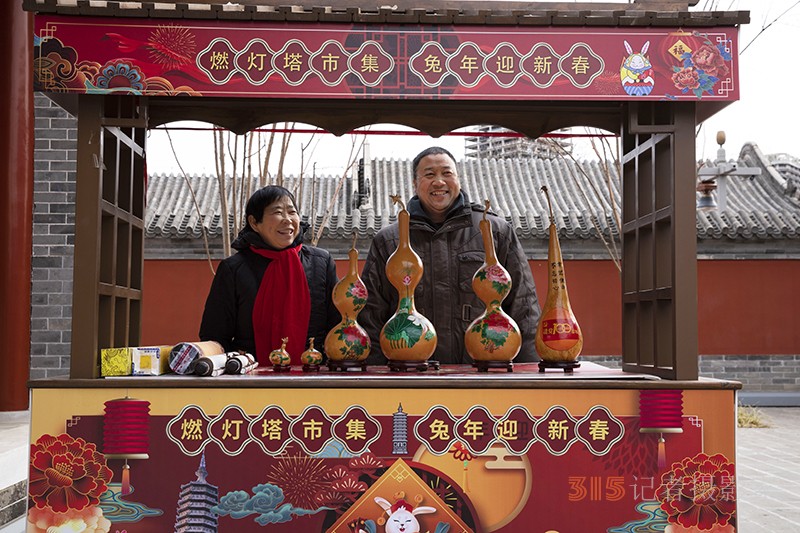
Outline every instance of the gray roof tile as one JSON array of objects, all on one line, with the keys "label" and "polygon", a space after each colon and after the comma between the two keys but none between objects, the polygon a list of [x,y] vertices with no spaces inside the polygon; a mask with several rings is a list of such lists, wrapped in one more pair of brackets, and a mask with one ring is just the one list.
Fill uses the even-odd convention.
[{"label": "gray roof tile", "polygon": [[[547,202],[540,188],[546,184],[550,194],[559,235],[563,239],[598,239],[598,234],[619,236],[613,214],[614,206],[620,206],[619,181],[614,170],[613,180],[607,180],[598,161],[583,161],[578,164],[560,159],[466,159],[458,163],[462,187],[474,202],[481,203],[488,197],[493,210],[514,225],[519,238],[546,240],[549,222]],[[800,239],[800,160],[790,157],[764,156],[756,145],[748,144],[741,150],[740,159],[745,165],[761,167],[762,175],[751,178],[728,178],[726,210],[697,211],[697,230],[699,239]],[[362,238],[373,236],[379,229],[395,220],[397,209],[390,203],[389,194],[399,194],[405,201],[412,196],[411,160],[373,159],[370,163],[371,176],[369,203],[356,208],[357,183],[349,178],[341,185],[339,196],[334,195],[341,179],[334,176],[316,177],[314,188],[307,177],[303,183],[295,176],[286,177],[284,185],[296,194],[302,217],[317,227],[324,224],[323,237],[349,240],[354,228]],[[149,178],[145,221],[147,238],[199,238],[203,226],[211,237],[221,235],[221,208],[216,177],[204,175],[187,177],[202,215],[198,215],[191,193],[183,176],[152,174]],[[229,214],[229,220],[242,219],[240,208]],[[329,204],[333,206],[327,221],[323,214]],[[245,196],[258,185],[254,180]],[[241,194],[241,182],[237,180],[237,192]]]}]

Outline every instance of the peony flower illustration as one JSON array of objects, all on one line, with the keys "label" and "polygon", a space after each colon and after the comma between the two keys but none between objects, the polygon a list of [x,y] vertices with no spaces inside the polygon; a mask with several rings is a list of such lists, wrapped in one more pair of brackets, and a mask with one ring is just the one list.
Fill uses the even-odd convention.
[{"label": "peony flower illustration", "polygon": [[360,332],[356,326],[347,326],[342,329],[342,335],[343,339],[347,342],[353,342],[360,341],[362,336]]},{"label": "peony flower illustration", "polygon": [[403,277],[402,281],[403,285],[407,285],[406,286],[410,285],[411,281],[411,276],[407,275]]},{"label": "peony flower illustration", "polygon": [[687,67],[675,72],[672,77],[672,80],[676,88],[680,89],[684,92],[688,92],[688,90],[694,90],[700,86],[698,73],[694,67]]},{"label": "peony flower illustration", "polygon": [[486,270],[486,278],[493,282],[504,283],[508,283],[509,280],[508,275],[504,268],[499,265],[490,265]]},{"label": "peony flower illustration", "polygon": [[365,285],[362,283],[357,283],[352,285],[350,289],[350,293],[353,297],[363,299],[367,299],[367,291]]},{"label": "peony flower illustration", "polygon": [[486,315],[485,322],[487,327],[497,331],[505,332],[511,329],[510,327],[510,323],[507,317],[501,313],[496,312]]},{"label": "peony flower illustration", "polygon": [[704,531],[710,530],[715,527],[728,525],[731,521],[736,509],[735,479],[734,466],[721,453],[710,457],[703,452],[691,458],[685,458],[681,462],[673,464],[671,469],[662,475],[661,484],[657,491],[657,496],[661,503],[661,509],[667,513],[669,522],[688,528],[694,527]]},{"label": "peony flower illustration", "polygon": [[698,99],[705,93],[713,94],[715,84],[723,77],[728,75],[729,68],[726,62],[731,61],[730,51],[726,51],[724,43],[713,45],[710,41],[706,40],[695,52],[685,51],[680,58],[682,64],[673,66],[672,80],[676,88],[685,94],[691,91]]},{"label": "peony flower illustration", "polygon": [[722,55],[717,47],[706,44],[702,46],[691,54],[691,59],[695,67],[710,76],[721,78],[727,75],[729,70]]},{"label": "peony flower illustration", "polygon": [[98,452],[94,443],[88,443],[81,438],[74,438],[67,434],[62,434],[56,437],[47,434],[40,437],[31,447],[30,472],[30,484],[29,493],[37,508],[50,507],[55,513],[63,513],[69,510],[81,510],[91,505],[97,505],[101,494],[105,491],[112,476],[112,471],[107,467],[105,457]]}]

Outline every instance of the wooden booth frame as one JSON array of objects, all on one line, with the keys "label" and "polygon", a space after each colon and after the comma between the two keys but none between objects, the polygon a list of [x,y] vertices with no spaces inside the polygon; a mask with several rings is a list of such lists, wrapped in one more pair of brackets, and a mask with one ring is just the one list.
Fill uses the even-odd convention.
[{"label": "wooden booth frame", "polygon": [[[561,531],[658,529],[736,531],[735,434],[738,383],[698,377],[695,127],[738,97],[737,25],[748,22],[748,13],[690,13],[689,2],[647,0],[601,4],[444,1],[426,9],[404,0],[391,7],[375,7],[358,0],[348,5],[273,6],[266,0],[241,0],[236,6],[207,0],[175,4],[90,0],[24,0],[24,8],[34,13],[34,84],[78,119],[71,376],[30,381],[31,450],[28,530],[60,526],[80,516],[125,531],[261,531],[266,523],[276,531],[391,531],[386,517],[425,502],[418,531]],[[147,173],[147,129],[182,120],[202,121],[242,133],[272,122],[303,122],[339,135],[376,122],[401,124],[436,137],[465,126],[492,123],[534,138],[561,128],[585,125],[617,134],[621,141],[622,371],[586,361],[573,373],[520,362],[512,372],[482,373],[467,365],[445,365],[431,372],[395,372],[377,366],[364,372],[277,372],[265,365],[243,376],[136,375],[122,348],[119,374],[101,377],[101,349],[139,346],[141,336]],[[312,60],[339,49],[350,68],[366,49],[388,81],[352,69],[330,79]],[[165,33],[180,40],[189,32],[199,42],[176,63],[156,49]],[[237,62],[253,45],[272,55],[261,79]],[[471,46],[488,80],[461,78],[464,62],[450,60]],[[526,58],[538,61],[549,52],[559,71],[546,81],[525,68]],[[307,70],[294,79],[276,63],[288,64],[290,45],[306,52]],[[412,62],[444,59],[445,74],[430,80]],[[624,63],[629,57],[644,54],[651,42],[652,71]],[[209,68],[208,56],[233,60],[229,72]],[[689,48],[719,77],[697,72]],[[500,75],[500,48],[515,64]],[[63,489],[70,478],[81,494]],[[697,499],[696,487],[715,486]],[[580,79],[574,65],[590,66]]]},{"label": "wooden booth frame", "polygon": [[[106,347],[138,345],[140,335],[143,264],[146,163],[145,141],[147,129],[178,120],[200,120],[241,132],[272,122],[297,121],[312,124],[338,135],[372,123],[396,123],[414,128],[435,137],[470,124],[494,124],[534,137],[568,126],[590,126],[617,133],[622,141],[622,355],[624,371],[649,374],[672,380],[698,380],[698,353],[695,203],[695,127],[730,101],[618,99],[612,101],[360,99],[145,96],[106,94],[73,94],[61,92],[49,95],[78,118],[77,196],[71,368],[70,379],[89,379],[99,377],[99,350]],[[39,14],[227,19],[234,25],[238,19],[325,23],[347,21],[364,24],[425,23],[435,32],[438,25],[513,25],[622,27],[627,26],[735,26],[749,21],[749,13],[689,13],[689,2],[639,1],[629,4],[492,3],[492,9],[470,11],[453,2],[443,2],[434,8],[418,8],[407,2],[396,9],[372,8],[355,1],[344,7],[267,7],[261,1],[243,1],[244,10],[228,11],[215,2],[196,2],[207,9],[195,11],[180,3],[165,15],[157,5],[145,2],[125,8],[111,1],[99,6],[82,0],[72,6],[55,1],[25,0],[24,8]]]}]

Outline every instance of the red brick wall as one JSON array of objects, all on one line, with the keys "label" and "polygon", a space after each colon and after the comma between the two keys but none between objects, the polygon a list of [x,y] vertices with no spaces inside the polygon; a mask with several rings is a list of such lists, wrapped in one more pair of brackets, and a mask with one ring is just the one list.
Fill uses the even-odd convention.
[{"label": "red brick wall", "polygon": [[[800,327],[795,323],[800,312],[800,260],[703,260],[698,262],[698,285],[699,353],[705,355],[794,354],[800,349]],[[202,310],[212,277],[208,261],[147,260],[144,269],[144,287],[142,344],[169,344],[196,339]],[[584,333],[583,355],[618,355],[621,350],[621,313],[619,276],[611,261],[565,261],[570,301]],[[530,261],[541,301],[546,297],[546,262]],[[336,263],[340,278],[347,270],[346,260]]]}]

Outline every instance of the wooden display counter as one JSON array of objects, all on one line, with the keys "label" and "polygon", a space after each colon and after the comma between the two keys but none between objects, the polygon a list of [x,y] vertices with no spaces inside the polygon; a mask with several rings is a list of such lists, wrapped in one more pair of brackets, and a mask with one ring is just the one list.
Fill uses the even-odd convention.
[{"label": "wooden display counter", "polygon": [[[252,375],[205,378],[174,376],[32,381],[32,461],[29,517],[44,527],[71,519],[99,525],[97,531],[155,532],[178,531],[269,531],[455,532],[460,531],[545,532],[611,531],[694,531],[689,525],[717,531],[736,531],[735,458],[736,382],[714,380],[670,381],[617,371],[585,362],[571,374],[551,369],[541,374],[535,364],[516,364],[513,372],[478,373],[471,367],[444,367],[438,371],[400,373],[372,367],[367,371],[274,374],[269,368]],[[131,492],[123,494],[121,479],[128,463]]]}]

